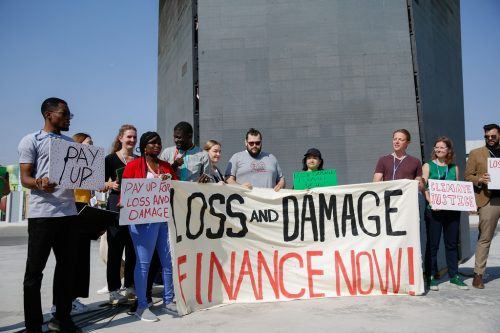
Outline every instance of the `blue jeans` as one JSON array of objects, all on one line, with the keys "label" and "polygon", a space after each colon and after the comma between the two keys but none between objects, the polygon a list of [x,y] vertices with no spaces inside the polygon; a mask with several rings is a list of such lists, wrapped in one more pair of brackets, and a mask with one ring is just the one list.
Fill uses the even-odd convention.
[{"label": "blue jeans", "polygon": [[138,301],[138,308],[143,309],[147,307],[147,301],[146,294],[148,274],[154,250],[156,249],[159,255],[162,268],[162,274],[164,285],[163,303],[167,304],[172,302],[174,294],[173,290],[172,267],[168,235],[168,227],[166,222],[161,223],[156,223],[137,225],[130,225],[129,229],[136,254],[136,262],[134,274],[135,285]]},{"label": "blue jeans", "polygon": [[448,268],[448,274],[450,278],[458,274],[458,244],[460,220],[460,212],[456,211],[433,211],[427,207],[425,216],[428,228],[428,235],[429,242],[431,274],[434,275],[438,272],[437,261],[437,257],[442,231],[444,240],[445,248],[446,263]]}]

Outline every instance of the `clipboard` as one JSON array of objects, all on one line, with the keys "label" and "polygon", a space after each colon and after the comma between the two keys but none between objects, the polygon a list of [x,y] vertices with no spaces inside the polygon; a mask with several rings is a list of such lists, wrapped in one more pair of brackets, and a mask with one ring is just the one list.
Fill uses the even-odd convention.
[{"label": "clipboard", "polygon": [[87,205],[78,213],[78,221],[81,232],[88,235],[89,238],[93,240],[97,240],[100,236],[106,229],[108,225],[116,224],[118,220],[119,214],[118,212],[102,209],[91,207]]},{"label": "clipboard", "polygon": [[120,186],[122,181],[123,175],[123,173],[125,169],[125,167],[121,167],[121,168],[116,169],[115,173],[116,173],[118,184],[120,184]]}]

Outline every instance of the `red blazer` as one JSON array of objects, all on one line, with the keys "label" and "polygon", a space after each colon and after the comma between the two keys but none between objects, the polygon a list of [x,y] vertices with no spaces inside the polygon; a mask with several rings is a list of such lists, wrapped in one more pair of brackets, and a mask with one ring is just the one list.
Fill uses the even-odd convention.
[{"label": "red blazer", "polygon": [[[147,178],[147,166],[144,156],[128,162],[123,173],[123,178]],[[169,163],[159,159],[159,168],[161,174],[170,174],[173,180],[178,180],[178,178],[175,171]]]}]

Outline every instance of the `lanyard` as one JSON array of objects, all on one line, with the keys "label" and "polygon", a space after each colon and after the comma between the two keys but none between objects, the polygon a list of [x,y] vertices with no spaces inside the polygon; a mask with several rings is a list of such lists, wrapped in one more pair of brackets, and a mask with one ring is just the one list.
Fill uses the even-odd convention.
[{"label": "lanyard", "polygon": [[439,165],[438,166],[435,162],[437,168],[438,174],[438,179],[443,180],[446,180],[447,179],[448,169],[449,171],[449,167],[450,166],[446,165],[446,170],[444,176],[444,177],[445,178],[441,179],[441,175]]},{"label": "lanyard", "polygon": [[495,158],[499,158],[489,149],[488,148],[489,154],[490,152],[491,157]]},{"label": "lanyard", "polygon": [[157,173],[154,172],[147,161],[146,160],[146,164],[149,171],[153,174],[154,178],[158,178],[158,177],[160,174],[160,165],[158,162],[158,168]]},{"label": "lanyard", "polygon": [[35,133],[35,140],[40,141],[44,140],[45,139],[55,138],[56,139],[62,139],[62,135],[51,132],[47,132],[47,134],[44,134],[41,129],[36,135]]},{"label": "lanyard", "polygon": [[395,176],[396,172],[399,167],[403,162],[407,155],[404,156],[400,161],[400,162],[396,167],[396,158],[393,154],[393,173],[392,180],[395,180]]}]

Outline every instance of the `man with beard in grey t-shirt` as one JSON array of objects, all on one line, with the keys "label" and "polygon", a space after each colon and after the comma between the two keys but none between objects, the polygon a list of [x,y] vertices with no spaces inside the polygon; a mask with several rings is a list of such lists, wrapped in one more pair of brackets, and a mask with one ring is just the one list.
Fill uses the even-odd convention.
[{"label": "man with beard in grey t-shirt", "polygon": [[285,180],[281,169],[277,160],[274,155],[262,151],[262,134],[257,130],[251,127],[246,134],[245,141],[246,150],[235,154],[231,158],[226,169],[225,175],[228,184],[239,184],[251,189],[254,187],[267,188],[273,188],[276,192],[285,187]]}]

